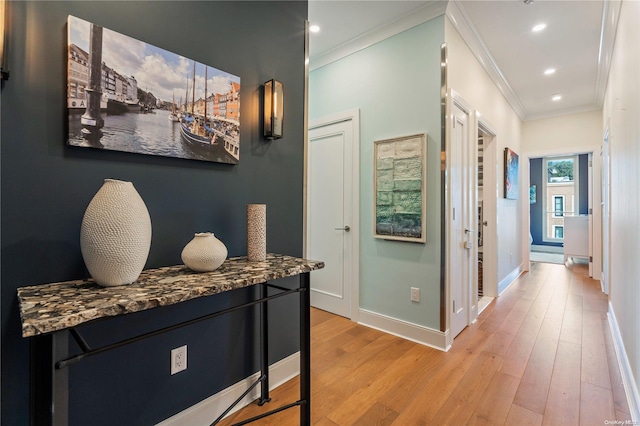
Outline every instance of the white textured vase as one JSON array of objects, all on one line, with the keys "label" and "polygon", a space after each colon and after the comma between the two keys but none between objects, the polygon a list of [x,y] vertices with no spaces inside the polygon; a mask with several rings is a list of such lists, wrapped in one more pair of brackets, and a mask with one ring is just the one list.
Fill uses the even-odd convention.
[{"label": "white textured vase", "polygon": [[149,213],[145,204],[131,182],[109,179],[105,179],[104,184],[89,203],[84,215],[81,228],[81,251],[86,266],[93,279],[101,286],[114,286],[130,284],[138,278],[146,263],[150,249],[152,230]]},{"label": "white textured vase", "polygon": [[247,259],[251,262],[258,262],[266,260],[266,204],[247,204]]},{"label": "white textured vase", "polygon": [[184,248],[181,254],[182,261],[188,268],[197,272],[206,272],[215,270],[220,267],[227,257],[228,252],[226,246],[212,233],[196,233],[194,237]]}]

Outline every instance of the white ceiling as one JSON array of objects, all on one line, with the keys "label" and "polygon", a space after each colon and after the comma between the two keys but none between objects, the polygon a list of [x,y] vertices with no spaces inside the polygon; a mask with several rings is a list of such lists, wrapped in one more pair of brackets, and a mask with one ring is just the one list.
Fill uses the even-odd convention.
[{"label": "white ceiling", "polygon": [[[535,0],[529,5],[520,0],[489,1],[485,0],[441,1],[398,1],[394,0],[372,1],[349,1],[309,0],[309,22],[321,26],[321,32],[310,36],[310,56],[312,69],[432,18],[446,10],[457,28],[479,58],[520,117],[524,120],[601,108],[608,67],[607,49],[612,47],[617,11],[606,8],[603,0]],[[530,28],[539,23],[547,23],[546,29],[536,34]],[[543,73],[546,68],[556,68],[555,74],[546,77]],[[555,102],[550,97],[556,93],[562,94],[562,100]]]}]

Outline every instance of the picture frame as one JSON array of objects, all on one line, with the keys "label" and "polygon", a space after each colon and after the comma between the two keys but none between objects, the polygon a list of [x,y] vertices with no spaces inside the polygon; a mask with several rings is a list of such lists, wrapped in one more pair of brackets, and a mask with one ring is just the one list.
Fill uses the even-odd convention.
[{"label": "picture frame", "polygon": [[240,77],[127,36],[73,16],[68,16],[67,74],[66,89],[68,120],[67,145],[74,146],[232,164],[238,164],[240,149]]},{"label": "picture frame", "polygon": [[518,188],[519,166],[519,156],[514,151],[507,147],[504,151],[504,199],[517,200],[518,198]]},{"label": "picture frame", "polygon": [[421,133],[406,136],[374,141],[374,237],[380,239],[419,243],[426,243],[426,187],[427,133]]}]

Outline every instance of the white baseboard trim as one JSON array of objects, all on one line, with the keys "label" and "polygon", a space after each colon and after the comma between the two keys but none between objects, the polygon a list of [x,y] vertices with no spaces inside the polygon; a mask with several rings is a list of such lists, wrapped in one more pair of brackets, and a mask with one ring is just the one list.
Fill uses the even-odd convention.
[{"label": "white baseboard trim", "polygon": [[498,284],[498,295],[501,295],[518,277],[524,270],[522,265],[520,265],[510,273],[502,280]]},{"label": "white baseboard trim", "polygon": [[358,323],[408,340],[443,351],[448,351],[450,346],[447,343],[447,333],[391,317],[363,309],[359,309],[359,314]]},{"label": "white baseboard trim", "polygon": [[[157,424],[156,426],[189,426],[208,425],[227,409],[232,403],[244,393],[249,386],[259,378],[260,373],[256,372],[251,376],[221,391]],[[300,358],[300,353],[296,352],[288,357],[271,365],[269,371],[270,389],[274,389],[299,374]],[[233,413],[248,405],[259,397],[260,386],[256,386],[229,414]]]},{"label": "white baseboard trim", "polygon": [[631,416],[634,424],[640,423],[640,395],[626,352],[616,317],[611,302],[609,302],[608,317],[617,359],[619,366],[628,403]]},{"label": "white baseboard trim", "polygon": [[564,249],[565,248],[556,246],[536,245],[531,245],[530,247],[531,251],[538,252],[558,253],[562,254],[564,253]]}]

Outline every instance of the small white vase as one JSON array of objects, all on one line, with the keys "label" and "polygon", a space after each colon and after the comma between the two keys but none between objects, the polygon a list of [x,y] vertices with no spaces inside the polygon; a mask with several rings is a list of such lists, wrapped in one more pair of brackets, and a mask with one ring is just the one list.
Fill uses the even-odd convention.
[{"label": "small white vase", "polygon": [[185,265],[190,269],[197,272],[207,272],[215,270],[220,267],[227,257],[228,252],[226,246],[212,233],[196,233],[194,237],[184,248],[181,254],[181,258]]},{"label": "small white vase", "polygon": [[83,258],[89,272],[98,285],[105,286],[114,286],[130,284],[138,278],[146,263],[150,249],[152,232],[150,216],[145,204],[131,182],[109,179],[105,179],[104,184],[89,203],[84,215],[81,228],[81,249]]}]

